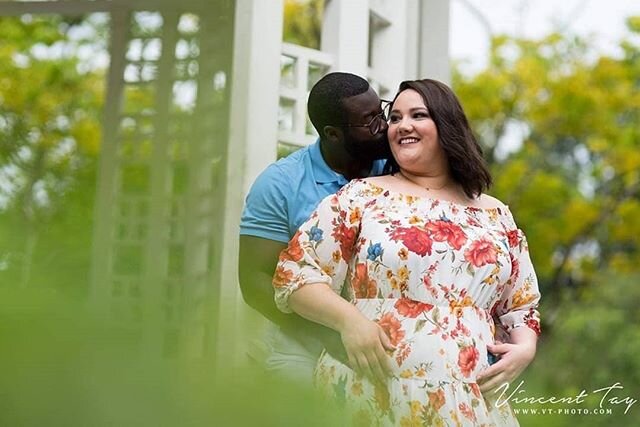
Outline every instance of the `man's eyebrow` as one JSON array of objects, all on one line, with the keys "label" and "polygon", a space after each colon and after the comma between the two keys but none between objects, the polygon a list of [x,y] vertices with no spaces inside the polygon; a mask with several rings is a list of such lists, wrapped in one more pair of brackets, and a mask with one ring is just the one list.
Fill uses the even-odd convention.
[{"label": "man's eyebrow", "polygon": [[369,117],[374,116],[380,113],[376,110],[370,110],[368,111],[367,111],[364,117]]}]

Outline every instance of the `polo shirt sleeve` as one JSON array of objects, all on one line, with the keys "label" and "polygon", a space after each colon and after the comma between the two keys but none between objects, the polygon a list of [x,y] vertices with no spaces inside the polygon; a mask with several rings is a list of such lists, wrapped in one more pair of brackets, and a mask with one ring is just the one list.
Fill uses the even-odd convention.
[{"label": "polo shirt sleeve", "polygon": [[288,243],[290,239],[287,201],[286,194],[292,194],[288,189],[290,182],[283,170],[275,164],[271,164],[265,171],[260,174],[252,186],[246,199],[240,225],[240,235],[254,236],[284,243]]}]

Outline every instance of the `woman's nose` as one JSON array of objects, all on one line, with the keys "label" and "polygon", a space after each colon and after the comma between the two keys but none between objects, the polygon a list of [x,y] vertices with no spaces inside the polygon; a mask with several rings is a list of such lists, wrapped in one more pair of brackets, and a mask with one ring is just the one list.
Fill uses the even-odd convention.
[{"label": "woman's nose", "polygon": [[412,129],[412,124],[411,120],[407,118],[403,118],[398,124],[398,131],[401,133],[406,133],[411,131]]}]

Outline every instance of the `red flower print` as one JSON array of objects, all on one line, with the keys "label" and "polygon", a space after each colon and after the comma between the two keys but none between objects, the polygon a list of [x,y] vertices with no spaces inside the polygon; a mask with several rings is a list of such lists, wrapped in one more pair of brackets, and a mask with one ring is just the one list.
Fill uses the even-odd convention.
[{"label": "red flower print", "polygon": [[536,313],[534,309],[530,308],[528,313],[525,315],[524,319],[526,323],[526,325],[530,328],[539,336],[541,335],[541,329],[539,321],[537,319]]},{"label": "red flower print", "polygon": [[338,226],[333,229],[332,236],[339,243],[342,257],[342,259],[348,262],[351,256],[356,238],[356,231],[355,227],[347,227],[344,223],[340,222]]},{"label": "red flower print", "polygon": [[519,236],[518,231],[516,228],[515,230],[509,231],[507,234],[508,241],[509,247],[514,248],[518,246],[519,244]]},{"label": "red flower print", "polygon": [[482,396],[479,386],[477,383],[470,383],[469,385],[474,396],[480,399]]},{"label": "red flower print", "polygon": [[520,272],[520,264],[518,259],[516,258],[511,254],[510,253],[510,257],[512,269],[511,273],[510,278],[514,284],[517,279],[518,279]]},{"label": "red flower print", "polygon": [[281,261],[285,261],[290,260],[296,262],[302,259],[304,253],[300,245],[299,241],[300,231],[297,231],[289,243],[287,248],[281,252],[279,259]]},{"label": "red flower print", "polygon": [[401,328],[401,324],[399,320],[390,313],[385,313],[377,322],[382,328],[389,338],[391,342],[394,346],[398,345],[400,341],[404,338],[405,332]]},{"label": "red flower print", "polygon": [[476,417],[472,409],[468,404],[463,402],[464,403],[460,403],[458,407],[463,416],[471,421],[475,422],[476,421]]},{"label": "red flower print", "polygon": [[273,283],[274,287],[278,288],[283,287],[289,285],[293,277],[293,271],[286,269],[282,266],[278,265],[273,278]]},{"label": "red flower print", "polygon": [[410,354],[412,350],[411,346],[409,345],[405,342],[403,342],[398,347],[397,346],[395,359],[398,366],[400,367],[405,360],[407,359]]},{"label": "red flower print", "polygon": [[433,305],[417,301],[407,298],[400,298],[395,304],[394,306],[400,315],[407,317],[414,318],[426,311],[432,310]]},{"label": "red flower print", "polygon": [[377,295],[377,287],[376,282],[368,277],[368,273],[366,264],[362,263],[356,265],[355,271],[355,275],[352,280],[352,287],[354,290],[356,298],[375,298]]},{"label": "red flower print", "polygon": [[526,322],[527,326],[533,330],[538,336],[541,334],[541,330],[540,325],[538,321],[534,319],[528,319]]},{"label": "red flower print", "polygon": [[432,247],[432,241],[427,232],[420,228],[414,226],[408,227],[410,228],[400,227],[395,228],[391,236],[392,240],[397,241],[401,240],[408,250],[422,256],[431,255]]},{"label": "red flower print", "polygon": [[444,391],[441,389],[437,390],[439,391],[433,392],[427,392],[429,400],[430,405],[434,408],[435,411],[437,411],[445,404],[445,400]]},{"label": "red flower print", "polygon": [[466,377],[468,377],[476,366],[479,356],[479,352],[475,346],[466,346],[460,350],[458,358],[458,366],[460,367],[462,374]]},{"label": "red flower print", "polygon": [[426,228],[431,234],[432,239],[439,242],[448,242],[455,250],[459,250],[466,242],[467,238],[464,232],[460,226],[449,221],[439,220],[430,222],[426,226]]},{"label": "red flower print", "polygon": [[494,244],[490,240],[483,238],[472,242],[469,248],[464,252],[465,259],[475,266],[480,267],[487,264],[496,263],[497,259],[497,252]]}]

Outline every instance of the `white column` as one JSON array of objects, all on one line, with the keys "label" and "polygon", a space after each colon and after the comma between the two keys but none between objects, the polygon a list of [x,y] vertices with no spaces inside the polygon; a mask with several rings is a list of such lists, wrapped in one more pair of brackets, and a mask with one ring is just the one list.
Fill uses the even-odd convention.
[{"label": "white column", "polygon": [[418,6],[414,4],[411,12],[411,5],[418,0],[371,0],[372,27],[370,27],[371,51],[370,55],[371,59],[369,76],[388,92],[380,91],[379,95],[384,98],[393,98],[400,82],[404,80],[415,78],[417,73],[416,63],[417,59],[418,33],[416,11]]},{"label": "white column", "polygon": [[423,0],[420,4],[422,10],[420,12],[419,35],[420,40],[419,53],[419,68],[418,70],[419,78],[432,78],[450,84],[449,39],[449,28],[450,0]]},{"label": "white column", "polygon": [[242,210],[246,191],[259,173],[269,164],[276,159],[280,70],[280,61],[282,38],[283,0],[237,0],[234,34],[234,60],[231,95],[230,131],[228,144],[224,228],[221,266],[218,308],[219,315],[217,340],[214,344],[216,349],[224,349],[225,360],[219,360],[218,372],[224,376],[230,375],[229,362],[238,355],[239,326],[245,306],[240,295],[237,270],[239,231],[239,220]]},{"label": "white column", "polygon": [[421,29],[420,31],[421,19],[420,12],[422,7],[421,4],[422,0],[406,0],[405,18],[407,30],[404,35],[406,56],[404,61],[406,73],[404,80],[416,79],[421,78],[419,71],[419,64],[420,60],[419,49],[421,44],[420,39]]},{"label": "white column", "polygon": [[233,80],[229,156],[229,169],[232,175],[229,179],[242,177],[242,193],[246,194],[256,177],[271,163],[276,160],[277,152],[278,115],[280,72],[280,62],[282,47],[283,0],[237,0],[236,13]]},{"label": "white column", "polygon": [[334,55],[335,60],[331,71],[343,71],[353,73],[363,77],[367,75],[367,63],[369,28],[369,0],[327,0],[325,7],[322,32],[321,50]]}]

